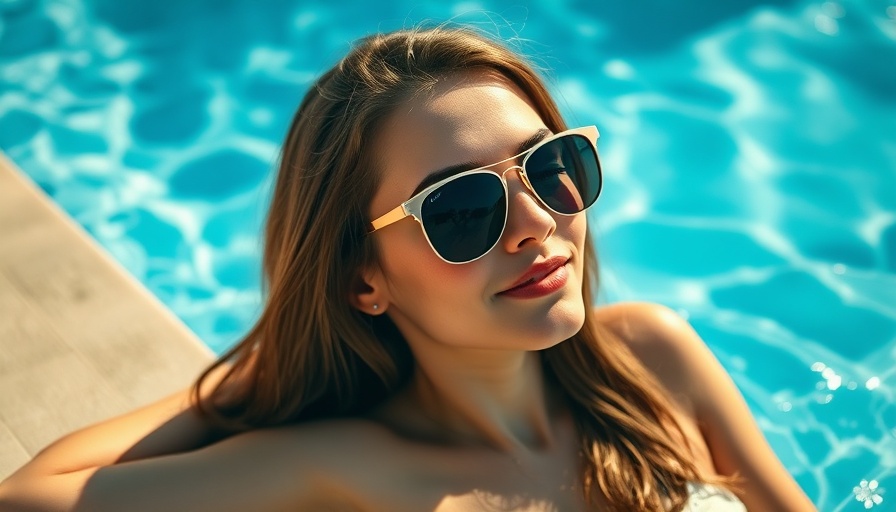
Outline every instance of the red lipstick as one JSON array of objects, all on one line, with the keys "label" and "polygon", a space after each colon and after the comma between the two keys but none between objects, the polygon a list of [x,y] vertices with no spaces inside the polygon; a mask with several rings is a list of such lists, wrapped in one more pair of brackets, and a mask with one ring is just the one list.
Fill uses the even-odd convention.
[{"label": "red lipstick", "polygon": [[498,294],[503,297],[522,298],[534,298],[547,295],[563,287],[568,279],[568,273],[566,265],[569,259],[565,257],[557,256],[531,266],[513,285]]}]

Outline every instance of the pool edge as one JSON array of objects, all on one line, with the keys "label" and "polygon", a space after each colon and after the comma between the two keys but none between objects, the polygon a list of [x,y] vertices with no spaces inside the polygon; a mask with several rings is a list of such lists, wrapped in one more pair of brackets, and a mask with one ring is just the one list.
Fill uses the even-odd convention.
[{"label": "pool edge", "polygon": [[6,477],[49,443],[70,431],[141,406],[190,385],[200,371],[214,359],[214,354],[184,324],[33,183],[7,156],[0,150],[0,480]]}]

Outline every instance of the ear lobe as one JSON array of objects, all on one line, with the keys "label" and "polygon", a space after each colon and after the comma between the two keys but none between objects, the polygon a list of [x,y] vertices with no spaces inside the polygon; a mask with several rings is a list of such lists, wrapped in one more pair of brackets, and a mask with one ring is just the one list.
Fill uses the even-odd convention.
[{"label": "ear lobe", "polygon": [[388,302],[383,291],[384,287],[379,282],[382,275],[377,271],[361,271],[354,277],[349,294],[349,302],[355,308],[364,313],[372,315],[377,315],[385,311]]}]

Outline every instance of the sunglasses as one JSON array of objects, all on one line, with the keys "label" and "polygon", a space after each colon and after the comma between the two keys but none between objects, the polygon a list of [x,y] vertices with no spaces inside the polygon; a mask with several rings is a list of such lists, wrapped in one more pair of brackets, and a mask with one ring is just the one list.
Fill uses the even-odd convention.
[{"label": "sunglasses", "polygon": [[[602,188],[601,168],[596,146],[599,133],[595,125],[569,130],[545,138],[527,151],[491,165],[459,173],[429,186],[389,212],[370,223],[368,234],[411,216],[421,225],[426,239],[436,254],[447,263],[460,264],[474,261],[482,257],[496,246],[506,227],[509,198],[505,174],[512,170],[517,170],[524,185],[543,206],[554,213],[569,216],[577,214],[594,204]],[[512,165],[499,174],[492,168],[522,158],[520,165]]]}]

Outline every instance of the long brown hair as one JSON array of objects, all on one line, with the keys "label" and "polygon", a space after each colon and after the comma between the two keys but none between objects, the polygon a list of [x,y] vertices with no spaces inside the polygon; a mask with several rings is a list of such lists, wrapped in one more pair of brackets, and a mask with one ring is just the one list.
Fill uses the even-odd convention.
[{"label": "long brown hair", "polygon": [[[359,416],[385,400],[410,379],[414,361],[400,332],[386,315],[370,316],[351,306],[348,297],[360,270],[377,264],[377,249],[366,231],[368,207],[378,186],[377,153],[370,143],[382,122],[403,100],[433,86],[440,77],[472,69],[490,69],[512,81],[529,98],[547,126],[556,133],[565,129],[564,121],[541,79],[516,53],[471,30],[439,27],[371,36],[360,41],[337,65],[323,75],[306,94],[293,120],[284,145],[265,232],[264,267],[266,302],[259,320],[241,342],[220,357],[195,383],[193,397],[201,411],[219,427],[231,431],[332,417]],[[682,430],[672,416],[670,403],[657,383],[622,343],[589,317],[577,335],[543,352],[544,373],[564,392],[578,428],[583,490],[589,503],[604,498],[612,510],[680,510],[687,499],[686,482],[703,480],[692,462]],[[586,235],[583,297],[587,311],[592,311],[592,292],[597,288],[597,261],[590,235]],[[210,372],[227,361],[233,364],[206,404],[200,398],[200,387]]]}]

